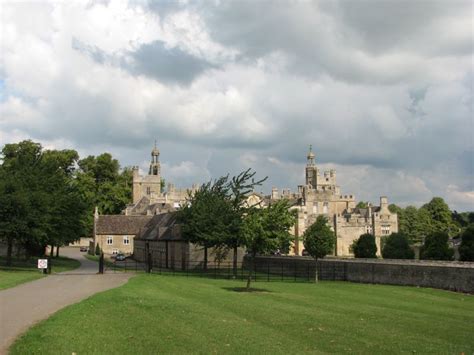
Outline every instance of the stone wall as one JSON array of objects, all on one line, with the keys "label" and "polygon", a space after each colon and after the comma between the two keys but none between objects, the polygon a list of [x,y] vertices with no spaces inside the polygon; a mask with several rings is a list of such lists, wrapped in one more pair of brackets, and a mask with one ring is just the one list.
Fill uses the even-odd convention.
[{"label": "stone wall", "polygon": [[[415,286],[436,288],[468,293],[474,293],[474,262],[453,262],[431,261],[359,259],[326,258],[318,261],[319,280],[349,281],[355,282]],[[315,264],[314,259],[307,257],[294,257],[261,256],[256,258],[256,272],[268,273],[311,279],[315,272]],[[243,261],[248,266],[248,257]]]}]

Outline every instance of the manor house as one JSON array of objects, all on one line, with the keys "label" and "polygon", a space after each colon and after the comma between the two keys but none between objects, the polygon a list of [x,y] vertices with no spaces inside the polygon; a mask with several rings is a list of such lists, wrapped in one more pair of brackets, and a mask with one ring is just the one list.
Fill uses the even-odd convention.
[{"label": "manor house", "polygon": [[[248,205],[258,205],[263,208],[280,199],[285,198],[289,200],[293,209],[297,211],[297,222],[290,232],[294,235],[294,243],[290,255],[302,255],[304,248],[302,238],[304,232],[316,219],[318,215],[326,216],[330,225],[336,234],[336,247],[333,255],[340,256],[352,256],[351,244],[364,233],[370,233],[375,236],[379,256],[381,248],[381,238],[394,232],[398,232],[398,225],[397,214],[388,211],[388,197],[381,196],[379,206],[373,206],[369,204],[363,208],[356,207],[356,200],[354,195],[341,194],[341,190],[336,181],[336,171],[332,169],[328,171],[321,172],[315,163],[315,156],[310,145],[305,170],[305,183],[298,186],[297,191],[293,193],[288,188],[281,191],[273,187],[271,194],[267,196],[254,192],[250,194],[247,201]],[[105,250],[109,249],[113,252],[124,251],[131,253],[134,249],[134,238],[147,228],[153,230],[152,216],[175,211],[199,188],[195,185],[188,189],[177,189],[170,182],[165,189],[161,173],[161,168],[159,160],[160,153],[155,144],[151,154],[151,160],[147,176],[140,175],[138,167],[133,167],[133,203],[126,207],[121,216],[95,216],[96,236],[96,243],[101,240],[100,244]],[[145,238],[141,236],[136,240],[141,240]],[[169,229],[167,225],[163,230]]]},{"label": "manor house", "polygon": [[353,242],[366,232],[372,234],[376,237],[377,253],[380,255],[382,237],[398,231],[398,215],[389,211],[387,197],[380,197],[380,206],[374,206],[369,204],[364,208],[356,208],[356,200],[354,195],[342,194],[336,180],[336,171],[332,169],[321,173],[315,162],[315,156],[310,145],[305,172],[305,184],[298,186],[297,192],[293,193],[287,189],[280,191],[276,188],[272,188],[271,196],[264,196],[254,193],[249,197],[249,204],[259,204],[262,208],[278,199],[287,198],[292,204],[292,209],[297,210],[297,222],[291,232],[295,237],[293,245],[293,253],[301,256],[304,248],[302,238],[304,232],[316,219],[318,215],[325,215],[336,235],[336,247],[334,252],[335,256],[352,256],[351,246]]}]

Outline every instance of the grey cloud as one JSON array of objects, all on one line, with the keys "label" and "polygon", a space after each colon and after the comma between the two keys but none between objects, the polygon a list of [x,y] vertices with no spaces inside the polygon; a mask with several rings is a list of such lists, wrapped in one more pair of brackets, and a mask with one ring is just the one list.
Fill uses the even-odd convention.
[{"label": "grey cloud", "polygon": [[122,53],[116,53],[112,55],[106,53],[98,47],[89,45],[73,38],[71,44],[72,48],[88,56],[95,61],[101,64],[108,64],[121,67],[134,75],[142,75],[167,84],[181,84],[185,85],[189,84],[197,77],[207,70],[212,68],[216,68],[216,66],[204,60],[191,55],[177,47],[167,48],[164,42],[158,40],[151,43],[142,44],[136,51],[129,51]]},{"label": "grey cloud", "polygon": [[126,68],[136,75],[144,75],[168,83],[174,83],[189,84],[199,75],[208,69],[216,67],[206,61],[189,54],[177,47],[171,48],[167,48],[164,42],[160,41],[154,41],[154,42],[143,45],[134,52],[128,53],[126,57],[131,58],[131,63],[127,60],[122,60],[122,66]]}]

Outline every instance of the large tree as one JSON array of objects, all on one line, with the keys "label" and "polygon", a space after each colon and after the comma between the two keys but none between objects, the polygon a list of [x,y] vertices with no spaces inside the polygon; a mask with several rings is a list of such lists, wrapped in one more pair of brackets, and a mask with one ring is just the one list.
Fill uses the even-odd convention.
[{"label": "large tree", "polygon": [[432,222],[433,231],[440,232],[446,232],[450,236],[456,235],[459,231],[459,227],[454,223],[452,218],[452,214],[449,207],[441,197],[434,197],[431,201],[420,208],[426,210],[431,218]]},{"label": "large tree", "polygon": [[250,258],[246,290],[250,290],[251,277],[254,266],[255,258],[257,254],[262,254],[271,253],[289,243],[291,239],[289,229],[295,224],[296,218],[294,211],[290,210],[289,200],[283,199],[271,204],[266,208],[250,208],[243,221],[242,234],[247,251]]},{"label": "large tree", "polygon": [[328,220],[324,215],[319,215],[314,223],[304,232],[303,237],[303,242],[306,250],[315,260],[315,282],[318,282],[318,272],[317,261],[319,258],[323,258],[334,250],[335,242],[335,234],[331,229],[328,224]]},{"label": "large tree", "polygon": [[241,222],[236,220],[240,217],[234,213],[232,204],[228,197],[229,191],[229,187],[227,183],[227,177],[222,177],[216,181],[203,184],[190,198],[187,204],[183,206],[178,212],[178,219],[182,226],[182,231],[183,237],[188,241],[200,245],[204,248],[204,262],[203,267],[207,270],[208,254],[208,248],[224,245],[226,240],[230,237],[234,226]]},{"label": "large tree", "polygon": [[11,263],[11,254],[13,244],[24,247],[29,254],[42,254],[46,245],[63,245],[82,236],[82,219],[84,215],[84,207],[73,178],[74,168],[77,161],[77,153],[71,150],[59,151],[54,150],[44,151],[39,143],[35,143],[31,141],[24,141],[19,143],[5,145],[2,150],[2,163],[0,167],[0,237],[7,242],[7,263]]}]

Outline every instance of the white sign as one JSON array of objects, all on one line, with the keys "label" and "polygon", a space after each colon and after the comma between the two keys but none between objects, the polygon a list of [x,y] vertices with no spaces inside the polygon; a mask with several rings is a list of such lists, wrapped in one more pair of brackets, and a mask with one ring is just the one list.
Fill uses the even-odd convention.
[{"label": "white sign", "polygon": [[46,259],[38,259],[38,269],[47,269],[48,264],[48,260]]}]

